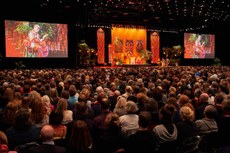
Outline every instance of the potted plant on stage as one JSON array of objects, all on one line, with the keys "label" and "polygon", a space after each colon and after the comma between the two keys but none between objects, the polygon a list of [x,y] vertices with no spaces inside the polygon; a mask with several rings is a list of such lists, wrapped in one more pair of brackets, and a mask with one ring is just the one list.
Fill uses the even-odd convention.
[{"label": "potted plant on stage", "polygon": [[97,54],[95,50],[95,49],[89,47],[87,43],[86,44],[85,40],[81,40],[79,44],[78,45],[79,54],[80,60],[80,66],[84,67],[93,66],[96,64],[97,60]]},{"label": "potted plant on stage", "polygon": [[171,65],[175,66],[179,65],[180,61],[180,57],[182,54],[182,47],[179,45],[175,46],[169,47],[163,47],[163,53],[165,56],[167,62],[168,59],[168,64],[166,65]]},{"label": "potted plant on stage", "polygon": [[140,50],[137,50],[138,55],[137,59],[139,59],[135,62],[137,63],[142,64],[150,63],[149,62],[151,59],[151,51],[144,49]]},{"label": "potted plant on stage", "polygon": [[123,60],[120,58],[114,58],[114,61],[115,65],[123,65]]}]

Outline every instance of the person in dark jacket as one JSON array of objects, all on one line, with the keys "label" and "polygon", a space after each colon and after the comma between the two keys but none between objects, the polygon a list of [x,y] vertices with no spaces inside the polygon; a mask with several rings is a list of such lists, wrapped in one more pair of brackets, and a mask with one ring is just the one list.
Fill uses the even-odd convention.
[{"label": "person in dark jacket", "polygon": [[50,125],[44,125],[41,130],[40,133],[41,141],[42,141],[40,145],[36,143],[31,144],[27,144],[27,146],[23,149],[21,149],[20,153],[66,153],[66,151],[65,147],[63,147],[55,145],[54,140],[53,142],[54,134],[54,130],[52,126]]}]

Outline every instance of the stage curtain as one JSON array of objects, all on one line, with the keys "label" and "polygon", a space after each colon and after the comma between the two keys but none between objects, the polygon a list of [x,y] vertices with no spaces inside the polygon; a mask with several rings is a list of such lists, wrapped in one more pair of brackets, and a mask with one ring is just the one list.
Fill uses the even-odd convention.
[{"label": "stage curtain", "polygon": [[150,37],[151,42],[151,46],[152,60],[151,59],[152,63],[158,63],[160,59],[159,55],[160,51],[160,38],[158,32],[153,32]]},{"label": "stage curtain", "polygon": [[97,55],[98,59],[98,64],[104,64],[105,60],[105,54],[104,56],[105,48],[105,33],[103,29],[101,28],[100,27],[97,31],[97,51],[98,57]]}]

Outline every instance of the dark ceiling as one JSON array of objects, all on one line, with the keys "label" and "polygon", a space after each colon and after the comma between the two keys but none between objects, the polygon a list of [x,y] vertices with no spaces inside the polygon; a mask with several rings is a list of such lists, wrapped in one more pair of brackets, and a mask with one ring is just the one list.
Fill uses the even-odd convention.
[{"label": "dark ceiling", "polygon": [[6,4],[1,6],[2,10],[4,7],[8,12],[4,11],[5,17],[12,18],[16,17],[17,15],[21,17],[24,16],[36,20],[39,18],[53,21],[58,20],[69,21],[86,26],[91,25],[100,25],[111,26],[111,24],[120,24],[132,26],[145,26],[151,29],[180,30],[196,30],[208,28],[213,28],[230,27],[230,0],[22,0],[18,1],[12,0],[6,0]]}]

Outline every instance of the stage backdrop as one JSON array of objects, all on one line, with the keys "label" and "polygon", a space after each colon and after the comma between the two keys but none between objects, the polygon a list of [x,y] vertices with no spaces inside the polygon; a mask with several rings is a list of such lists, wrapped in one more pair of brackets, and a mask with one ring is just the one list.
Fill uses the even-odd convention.
[{"label": "stage backdrop", "polygon": [[152,56],[151,63],[155,63],[159,64],[160,58],[159,51],[160,53],[160,40],[159,33],[157,32],[153,32],[150,37],[151,43],[151,50]]},{"label": "stage backdrop", "polygon": [[112,55],[112,62],[116,65],[122,65],[120,64],[128,65],[130,64],[135,65],[142,64],[146,64],[146,59],[144,55],[144,53],[146,49],[146,42],[147,30],[145,29],[125,28],[119,28],[113,27],[111,33],[112,39],[111,37],[112,42],[111,51],[113,52]]},{"label": "stage backdrop", "polygon": [[104,64],[105,60],[104,58],[106,57],[104,57],[105,47],[105,33],[103,29],[101,28],[100,27],[97,31],[97,46],[98,60],[98,64]]}]

